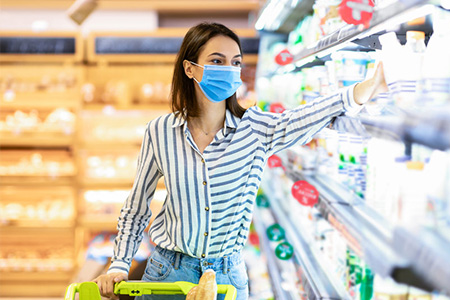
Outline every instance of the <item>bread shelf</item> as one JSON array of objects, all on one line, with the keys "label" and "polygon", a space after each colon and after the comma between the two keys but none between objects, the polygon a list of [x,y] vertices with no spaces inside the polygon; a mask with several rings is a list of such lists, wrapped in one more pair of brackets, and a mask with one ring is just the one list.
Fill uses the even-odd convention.
[{"label": "bread shelf", "polygon": [[0,132],[0,147],[28,147],[51,148],[72,147],[74,143],[74,136],[61,133],[32,132],[22,132],[18,133],[6,132]]},{"label": "bread shelf", "polygon": [[92,230],[109,230],[113,231],[116,230],[118,214],[113,216],[95,216],[80,217],[78,221],[78,225],[84,228],[86,228]]},{"label": "bread shelf", "polygon": [[72,229],[76,221],[72,220],[46,220],[22,219],[20,220],[2,220],[0,227],[7,230],[14,228],[19,229],[26,229],[33,228],[45,230],[46,229],[52,229],[56,228],[63,229]]},{"label": "bread shelf", "polygon": [[9,185],[20,186],[26,185],[35,187],[36,186],[68,186],[72,185],[75,181],[76,177],[75,176],[53,177],[49,177],[38,175],[34,176],[0,176],[0,186],[5,186]]}]

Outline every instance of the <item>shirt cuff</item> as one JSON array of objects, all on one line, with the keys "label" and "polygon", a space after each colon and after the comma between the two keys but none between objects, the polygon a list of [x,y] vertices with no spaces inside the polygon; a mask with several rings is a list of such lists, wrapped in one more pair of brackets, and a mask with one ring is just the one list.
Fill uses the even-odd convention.
[{"label": "shirt cuff", "polygon": [[107,274],[114,273],[118,272],[128,274],[129,272],[130,267],[127,263],[120,261],[113,261],[110,266],[107,272]]},{"label": "shirt cuff", "polygon": [[359,83],[356,83],[343,90],[342,96],[344,105],[345,114],[348,115],[355,115],[365,106],[357,104],[354,99],[354,92],[355,86]]}]

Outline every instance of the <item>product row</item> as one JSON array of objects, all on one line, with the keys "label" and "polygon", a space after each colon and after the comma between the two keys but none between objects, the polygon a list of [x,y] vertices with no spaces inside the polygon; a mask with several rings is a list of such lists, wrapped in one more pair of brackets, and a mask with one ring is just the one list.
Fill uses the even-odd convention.
[{"label": "product row", "polygon": [[[321,214],[317,206],[306,206],[292,196],[291,187],[293,183],[280,170],[272,169],[266,174],[258,200],[257,215],[260,222],[264,224],[265,232],[258,232],[266,235],[272,246],[269,250],[270,254],[283,262],[282,272],[290,272],[290,276],[284,276],[280,279],[285,286],[285,290],[293,290],[311,293],[310,286],[318,286],[330,284],[329,289],[335,290],[338,296],[342,298],[359,299],[401,299],[446,299],[445,294],[427,292],[418,288],[398,283],[384,275],[376,274],[364,258],[367,245],[362,245],[352,238],[351,233],[341,224],[330,216],[326,217]],[[311,271],[312,261],[316,262],[324,272],[326,279],[319,276],[311,276],[312,272],[320,272],[316,269]],[[303,249],[295,249],[293,245],[308,247],[307,251]],[[288,251],[280,251],[281,244]],[[301,239],[303,243],[299,243],[296,239]],[[291,236],[286,235],[288,229]],[[310,256],[303,254],[310,252]],[[414,285],[421,285],[419,281]],[[291,234],[296,231],[298,235]],[[370,233],[365,234],[370,238]],[[285,262],[291,260],[291,264]],[[422,286],[428,286],[424,282]],[[293,299],[301,299],[300,296]],[[283,220],[278,219],[283,216]],[[281,220],[284,225],[280,225]]]}]

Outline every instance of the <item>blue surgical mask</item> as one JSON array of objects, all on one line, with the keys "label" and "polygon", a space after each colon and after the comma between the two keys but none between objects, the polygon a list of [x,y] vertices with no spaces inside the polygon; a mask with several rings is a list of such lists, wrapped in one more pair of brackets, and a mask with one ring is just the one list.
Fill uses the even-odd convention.
[{"label": "blue surgical mask", "polygon": [[194,80],[198,83],[200,88],[206,97],[211,101],[215,103],[225,100],[234,94],[237,90],[242,84],[241,77],[240,79],[241,68],[237,67],[230,66],[210,65],[206,65],[202,66],[193,62],[191,63],[204,69],[202,78],[201,83],[194,78]]}]

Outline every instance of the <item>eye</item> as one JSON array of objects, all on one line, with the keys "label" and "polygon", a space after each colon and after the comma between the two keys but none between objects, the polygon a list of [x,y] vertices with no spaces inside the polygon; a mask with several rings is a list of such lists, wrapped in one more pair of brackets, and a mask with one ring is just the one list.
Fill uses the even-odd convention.
[{"label": "eye", "polygon": [[215,64],[220,64],[223,62],[219,59],[212,59],[211,62]]},{"label": "eye", "polygon": [[241,61],[237,61],[233,62],[233,65],[236,66],[241,66]]}]

